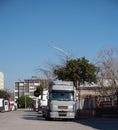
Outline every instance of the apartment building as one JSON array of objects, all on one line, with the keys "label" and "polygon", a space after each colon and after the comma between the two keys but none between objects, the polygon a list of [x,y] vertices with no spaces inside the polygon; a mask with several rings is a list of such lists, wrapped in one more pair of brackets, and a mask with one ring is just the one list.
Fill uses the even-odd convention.
[{"label": "apartment building", "polygon": [[4,75],[1,71],[0,73],[0,90],[3,90],[4,88]]},{"label": "apartment building", "polygon": [[26,79],[23,81],[15,82],[15,89],[14,93],[15,97],[15,102],[19,97],[24,96],[28,96],[33,99],[35,100],[36,98],[34,95],[34,91],[37,89],[35,88],[41,84],[41,79],[36,77],[32,77],[31,79]]}]

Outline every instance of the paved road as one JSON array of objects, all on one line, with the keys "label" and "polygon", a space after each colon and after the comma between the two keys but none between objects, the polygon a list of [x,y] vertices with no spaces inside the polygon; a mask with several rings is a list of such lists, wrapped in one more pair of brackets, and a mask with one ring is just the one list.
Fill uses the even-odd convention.
[{"label": "paved road", "polygon": [[81,118],[77,121],[76,122],[66,121],[56,121],[58,120],[52,121],[45,121],[45,119],[40,115],[36,112],[31,111],[27,110],[17,110],[17,111],[2,113],[0,113],[0,130],[114,130],[118,129],[118,118]]}]

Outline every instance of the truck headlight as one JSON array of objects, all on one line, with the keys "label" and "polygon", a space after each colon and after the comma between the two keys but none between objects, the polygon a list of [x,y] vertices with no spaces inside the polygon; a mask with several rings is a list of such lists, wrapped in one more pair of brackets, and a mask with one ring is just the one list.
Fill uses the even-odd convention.
[{"label": "truck headlight", "polygon": [[73,105],[69,105],[68,108],[69,109],[73,109]]}]

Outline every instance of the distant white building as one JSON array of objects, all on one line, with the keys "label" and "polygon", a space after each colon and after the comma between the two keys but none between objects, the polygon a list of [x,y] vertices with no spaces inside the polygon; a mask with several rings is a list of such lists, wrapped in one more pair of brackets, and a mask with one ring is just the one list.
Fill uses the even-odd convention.
[{"label": "distant white building", "polygon": [[4,88],[4,75],[1,71],[0,73],[0,90],[3,90]]}]

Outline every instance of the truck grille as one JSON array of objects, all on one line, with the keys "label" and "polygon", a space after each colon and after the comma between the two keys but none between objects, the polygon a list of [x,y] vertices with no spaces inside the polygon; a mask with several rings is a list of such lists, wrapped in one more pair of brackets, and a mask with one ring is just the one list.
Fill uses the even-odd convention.
[{"label": "truck grille", "polygon": [[68,109],[68,106],[58,106],[58,109]]}]

